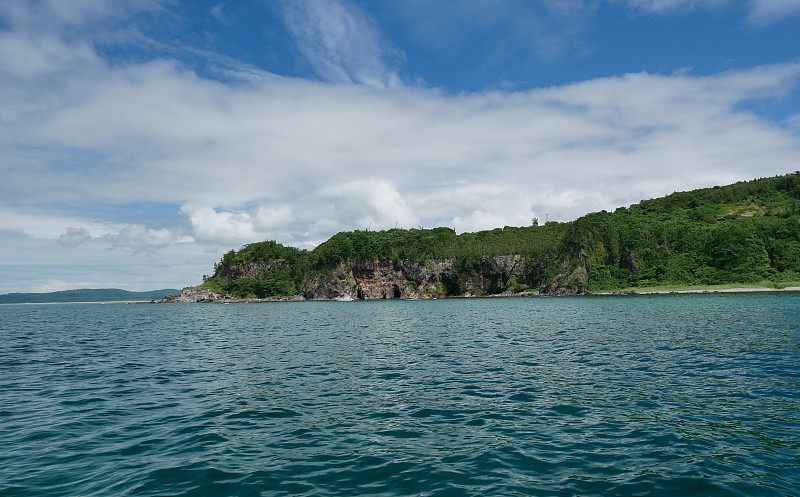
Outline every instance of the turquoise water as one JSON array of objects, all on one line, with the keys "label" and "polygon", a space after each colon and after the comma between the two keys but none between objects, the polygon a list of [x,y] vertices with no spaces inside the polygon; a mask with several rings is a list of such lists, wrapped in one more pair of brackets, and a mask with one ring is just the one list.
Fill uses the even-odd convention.
[{"label": "turquoise water", "polygon": [[770,496],[800,495],[800,294],[772,294],[506,299],[198,305],[0,305],[0,496],[174,495],[445,496],[533,495]]}]

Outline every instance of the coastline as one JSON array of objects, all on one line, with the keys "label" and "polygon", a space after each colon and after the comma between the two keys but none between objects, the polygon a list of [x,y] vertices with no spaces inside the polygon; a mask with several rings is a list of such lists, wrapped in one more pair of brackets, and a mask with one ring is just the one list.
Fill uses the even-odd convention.
[{"label": "coastline", "polygon": [[644,295],[667,294],[688,294],[721,293],[746,293],[769,292],[785,292],[800,291],[800,286],[793,286],[782,288],[754,287],[702,288],[689,288],[657,290],[639,290],[633,289],[591,293],[591,295]]},{"label": "coastline", "polygon": [[[691,294],[734,293],[789,292],[800,292],[800,286],[791,286],[783,288],[757,287],[732,287],[724,286],[719,288],[709,287],[684,287],[673,289],[630,289],[599,292],[588,292],[580,294],[567,295],[543,294],[536,292],[503,293],[482,296],[468,295],[458,295],[436,298],[506,298],[515,297],[522,298],[576,296],[611,296],[644,295]],[[257,303],[280,302],[319,301],[353,301],[359,299],[345,300],[340,298],[320,299],[307,299],[301,295],[265,298],[239,298],[228,295],[220,295],[205,289],[190,286],[183,289],[181,295],[172,294],[155,303]],[[429,300],[425,298],[419,299],[401,299],[360,299],[362,300]],[[150,302],[136,302],[140,303],[152,303]]]},{"label": "coastline", "polygon": [[84,304],[95,304],[99,305],[112,304],[154,304],[160,302],[156,300],[153,299],[149,300],[119,300],[97,301],[54,301],[32,302],[1,302],[0,305],[17,305],[21,306],[34,305],[61,305]]}]

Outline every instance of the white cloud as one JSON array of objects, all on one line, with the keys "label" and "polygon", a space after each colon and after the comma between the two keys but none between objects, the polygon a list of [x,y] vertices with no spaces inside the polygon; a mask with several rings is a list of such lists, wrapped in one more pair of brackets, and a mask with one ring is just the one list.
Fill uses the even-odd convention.
[{"label": "white cloud", "polygon": [[218,21],[223,24],[228,24],[229,22],[225,13],[223,9],[223,4],[217,4],[212,7],[210,11],[211,15]]},{"label": "white cloud", "polygon": [[[682,10],[693,9],[697,7],[714,8],[733,3],[733,0],[609,0],[616,2],[626,2],[630,7],[654,13],[661,14]],[[751,20],[758,23],[765,23],[775,21],[800,11],[800,0],[748,0]]]},{"label": "white cloud", "polygon": [[[522,75],[521,67],[540,70],[541,61],[551,62],[567,55],[590,52],[594,49],[586,36],[586,29],[592,21],[598,0],[561,0],[521,2],[517,0],[469,0],[451,1],[405,0],[401,2],[381,2],[379,7],[395,23],[402,23],[402,32],[420,46],[425,46],[425,53],[436,54],[447,68],[452,62],[459,61],[471,68],[471,72],[497,75],[496,86],[514,86],[518,83],[506,79],[509,72]],[[471,79],[472,75],[467,71],[463,77]]]},{"label": "white cloud", "polygon": [[269,232],[284,229],[291,224],[294,219],[291,208],[287,204],[282,204],[276,207],[269,207],[261,206],[257,208],[253,217],[254,228],[260,232]]},{"label": "white cloud", "polygon": [[75,247],[91,239],[89,231],[84,228],[72,228],[67,228],[67,230],[59,236],[58,241],[59,245],[66,247]]},{"label": "white cloud", "polygon": [[[118,232],[122,225],[108,221],[66,216],[50,213],[42,213],[27,209],[0,206],[0,232],[13,232],[36,238],[54,240],[66,235],[67,241],[78,234],[86,234],[93,238],[97,238],[110,235]],[[28,180],[33,181],[33,177]]]},{"label": "white cloud", "polygon": [[766,22],[779,19],[797,13],[800,9],[800,0],[751,0],[752,9],[751,12],[751,18],[759,22]]},{"label": "white cloud", "polygon": [[1,208],[0,213],[0,234],[7,235],[13,233],[33,239],[55,241],[60,248],[73,249],[93,243],[106,249],[132,249],[136,251],[150,251],[170,245],[193,242],[193,238],[178,234],[174,231],[166,228],[154,229],[141,225],[66,216],[12,208]]},{"label": "white cloud", "polygon": [[160,288],[180,288],[187,284],[199,284],[202,280],[202,275],[211,272],[213,265],[228,248],[218,248],[208,253],[207,247],[189,243],[168,245],[159,249],[157,255],[147,251],[137,250],[109,250],[109,241],[104,238],[93,238],[76,247],[62,247],[57,240],[28,237],[24,235],[3,233],[0,248],[0,293],[57,291],[75,288],[122,288],[130,290],[150,290]]},{"label": "white cloud", "polygon": [[83,0],[71,2],[66,2],[62,0],[7,0],[0,4],[0,15],[15,26],[38,27],[44,27],[51,28],[55,25],[83,26],[89,24],[116,18],[123,18],[134,12],[145,11],[156,11],[161,10],[161,1],[157,0]]},{"label": "white cloud", "polygon": [[379,180],[357,180],[336,185],[322,190],[319,195],[324,204],[331,207],[322,212],[322,224],[331,228],[335,226],[342,230],[352,227],[359,229],[370,229],[375,230],[402,227],[406,228],[415,227],[419,224],[420,218],[416,215],[403,197],[390,182]]},{"label": "white cloud", "polygon": [[96,64],[98,60],[92,48],[84,42],[67,43],[57,38],[51,37],[27,37],[19,36],[8,33],[0,33],[0,68],[0,74],[6,73],[14,77],[27,78],[38,78],[89,64]]},{"label": "white cloud", "polygon": [[149,229],[140,225],[133,225],[125,227],[118,233],[108,237],[114,248],[130,248],[137,251],[154,251],[155,249],[164,247],[176,241],[176,237],[174,233],[166,228],[156,229]]},{"label": "white cloud", "polygon": [[185,206],[181,208],[181,213],[188,216],[192,227],[195,238],[202,242],[242,243],[249,240],[256,240],[258,236],[253,226],[254,222],[250,214],[243,212],[236,213],[223,211],[221,212],[209,207]]},{"label": "white cloud", "polygon": [[[435,219],[455,218],[473,230],[485,218],[512,225],[550,208],[551,219],[570,219],[591,210],[629,203],[649,195],[794,170],[799,146],[792,133],[737,107],[743,100],[779,97],[792,89],[800,69],[798,65],[771,66],[707,77],[634,74],[524,92],[496,92],[451,96],[432,91],[407,89],[389,92],[287,80],[269,81],[244,88],[207,82],[173,64],[155,63],[112,71],[94,85],[91,92],[33,119],[21,116],[1,127],[6,137],[25,148],[25,167],[15,165],[19,158],[12,152],[2,166],[10,172],[0,188],[10,196],[33,191],[52,202],[170,202],[182,204],[198,241],[240,243],[252,241],[277,232],[296,232],[298,244],[316,228],[337,229],[413,226]],[[51,156],[50,150],[75,150],[85,162],[73,169],[58,167],[64,153]],[[583,203],[555,201],[563,191],[582,192]],[[57,230],[56,235],[81,224],[69,223]]]},{"label": "white cloud", "polygon": [[180,212],[188,217],[195,237],[198,241],[225,244],[242,244],[262,240],[266,238],[280,238],[285,240],[287,236],[285,230],[294,219],[290,206],[283,204],[275,207],[259,206],[252,213],[246,211],[232,212],[194,204],[187,204],[182,207]]},{"label": "white cloud", "polygon": [[792,130],[798,133],[800,133],[800,114],[796,114],[796,115],[789,117],[786,121],[787,126]]},{"label": "white cloud", "polygon": [[[729,0],[621,0],[628,4],[629,6],[651,12],[658,13],[663,13],[679,9],[692,8],[699,6],[715,6],[731,1]],[[621,1],[619,0],[611,0],[614,1]]]},{"label": "white cloud", "polygon": [[363,13],[344,0],[294,0],[285,2],[285,23],[296,38],[298,46],[316,73],[325,80],[337,83],[357,83],[380,89],[400,87],[401,83],[397,73],[386,65],[384,58],[387,52],[381,42],[379,32],[374,23]]}]

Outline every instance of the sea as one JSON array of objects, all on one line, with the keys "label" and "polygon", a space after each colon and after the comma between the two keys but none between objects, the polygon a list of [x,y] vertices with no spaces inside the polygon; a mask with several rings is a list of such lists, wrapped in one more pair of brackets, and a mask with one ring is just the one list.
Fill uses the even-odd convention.
[{"label": "sea", "polygon": [[772,293],[449,299],[412,301],[288,302],[249,304],[71,304],[0,305],[0,496],[800,496],[800,292]]}]

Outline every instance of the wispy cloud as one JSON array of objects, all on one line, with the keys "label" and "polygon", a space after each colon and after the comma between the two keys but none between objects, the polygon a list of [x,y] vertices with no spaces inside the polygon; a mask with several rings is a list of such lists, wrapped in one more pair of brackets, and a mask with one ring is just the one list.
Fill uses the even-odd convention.
[{"label": "wispy cloud", "polygon": [[711,7],[720,5],[730,2],[734,0],[610,0],[613,1],[621,1],[627,4],[631,7],[654,13],[664,13],[678,10],[679,9],[693,9],[697,7]]},{"label": "wispy cloud", "polygon": [[800,134],[800,113],[789,117],[786,121],[786,125],[792,130],[799,134]]},{"label": "wispy cloud", "polygon": [[751,0],[751,19],[757,22],[768,22],[780,19],[800,12],[800,0]]},{"label": "wispy cloud", "polygon": [[[441,63],[448,67],[455,61],[460,61],[478,73],[491,70],[502,75],[516,67],[557,60],[574,51],[588,50],[585,31],[595,11],[593,1],[573,0],[520,2],[515,0],[497,0],[491,1],[473,0],[431,2],[423,0],[407,0],[402,2],[387,2],[381,6],[392,19],[403,24],[409,38],[425,48],[426,52],[437,54]],[[498,84],[508,83],[501,79]]]},{"label": "wispy cloud", "polygon": [[[133,14],[142,13],[164,13],[163,0],[84,0],[73,2],[67,2],[59,0],[8,0],[0,3],[0,18],[4,19],[13,29],[23,28],[29,31],[53,33],[62,31],[72,37],[90,38],[102,34],[108,26],[117,27],[117,22],[123,22]],[[86,30],[92,26],[95,30]]]},{"label": "wispy cloud", "polygon": [[381,39],[381,34],[375,23],[359,10],[345,0],[299,0],[284,3],[284,17],[286,25],[294,36],[298,47],[316,73],[324,80],[337,83],[354,83],[366,85],[375,88],[396,88],[401,86],[401,81],[395,70],[386,63],[388,52]]},{"label": "wispy cloud", "polygon": [[[661,14],[698,8],[713,8],[740,3],[745,3],[743,0],[611,0],[609,1],[623,2],[634,8],[649,12]],[[772,22],[793,14],[800,12],[800,0],[746,0],[747,5],[750,12],[749,16],[750,20],[759,24]]]}]

